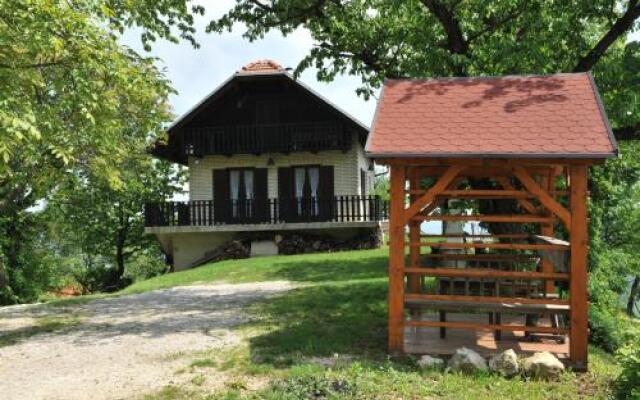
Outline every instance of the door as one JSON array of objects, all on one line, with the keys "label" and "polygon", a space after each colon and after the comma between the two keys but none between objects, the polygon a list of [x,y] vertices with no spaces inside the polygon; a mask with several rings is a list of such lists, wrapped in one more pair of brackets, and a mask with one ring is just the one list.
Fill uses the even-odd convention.
[{"label": "door", "polygon": [[331,220],[334,210],[333,170],[333,166],[304,165],[285,168],[279,168],[278,175],[279,180],[278,187],[281,219],[288,222],[306,222]]},{"label": "door", "polygon": [[267,170],[258,168],[233,168],[214,170],[214,219],[215,223],[237,224],[265,222],[269,222],[269,206],[267,180]]}]

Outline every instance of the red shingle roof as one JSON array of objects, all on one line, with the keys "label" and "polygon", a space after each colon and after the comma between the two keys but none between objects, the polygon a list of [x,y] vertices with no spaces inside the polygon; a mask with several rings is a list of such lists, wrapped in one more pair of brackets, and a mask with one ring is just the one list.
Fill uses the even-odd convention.
[{"label": "red shingle roof", "polygon": [[258,60],[250,63],[242,67],[240,73],[262,73],[281,72],[286,71],[281,65],[274,61],[267,59],[262,60]]},{"label": "red shingle roof", "polygon": [[373,156],[405,157],[410,156],[440,157],[447,156],[562,157],[589,158],[615,156],[617,149],[591,76],[585,73],[540,76],[518,76],[413,80],[386,80],[379,103],[366,151]]}]

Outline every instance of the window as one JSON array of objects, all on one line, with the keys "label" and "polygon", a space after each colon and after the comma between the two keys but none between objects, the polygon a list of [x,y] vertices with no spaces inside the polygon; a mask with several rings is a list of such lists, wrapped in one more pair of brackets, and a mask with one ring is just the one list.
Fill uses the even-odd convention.
[{"label": "window", "polygon": [[367,178],[367,173],[364,169],[360,169],[360,184],[361,196],[366,196],[368,191]]},{"label": "window", "polygon": [[252,209],[251,204],[254,198],[254,173],[253,169],[229,169],[229,180],[230,196],[232,204],[232,216],[236,218],[241,216],[246,217],[251,217]]},{"label": "window", "polygon": [[306,212],[312,216],[317,216],[319,212],[318,201],[319,178],[320,174],[319,167],[316,166],[312,167],[294,167],[294,187],[298,214],[301,215]]}]

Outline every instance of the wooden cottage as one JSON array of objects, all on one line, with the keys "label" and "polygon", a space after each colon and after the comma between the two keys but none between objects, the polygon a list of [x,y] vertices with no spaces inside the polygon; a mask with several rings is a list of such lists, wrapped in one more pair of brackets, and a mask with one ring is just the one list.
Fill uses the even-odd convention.
[{"label": "wooden cottage", "polygon": [[[557,353],[577,369],[587,368],[588,306],[587,280],[588,262],[588,168],[618,154],[617,147],[590,73],[539,76],[519,76],[386,81],[366,149],[367,155],[391,169],[388,349],[392,352],[447,354],[464,345],[487,354],[510,347],[519,352],[547,350]],[[481,232],[434,235],[424,234],[420,226],[426,221],[460,222],[479,221],[484,228]]]},{"label": "wooden cottage", "polygon": [[188,167],[189,201],[170,201],[145,205],[146,232],[157,236],[176,269],[188,268],[202,262],[217,247],[232,239],[250,236],[262,238],[251,250],[273,255],[278,249],[273,239],[285,232],[304,232],[346,239],[377,229],[385,213],[384,205],[378,197],[369,195],[373,185],[374,171],[372,161],[364,157],[364,146],[369,129],[290,75],[284,68],[269,59],[248,64],[232,76],[168,128],[168,143],[156,147],[154,154],[159,157]]}]

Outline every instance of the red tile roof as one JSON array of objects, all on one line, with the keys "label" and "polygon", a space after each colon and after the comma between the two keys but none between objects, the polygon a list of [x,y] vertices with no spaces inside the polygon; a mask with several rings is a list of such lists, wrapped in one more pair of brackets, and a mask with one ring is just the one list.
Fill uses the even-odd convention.
[{"label": "red tile roof", "polygon": [[258,60],[250,63],[246,65],[241,68],[240,73],[261,73],[284,72],[285,70],[281,65],[274,61],[267,59],[262,60]]},{"label": "red tile roof", "polygon": [[519,76],[409,80],[389,80],[385,82],[366,150],[372,156],[406,157],[410,156],[441,157],[447,156],[560,157],[590,158],[615,156],[617,149],[591,76],[585,73],[542,76]]}]

